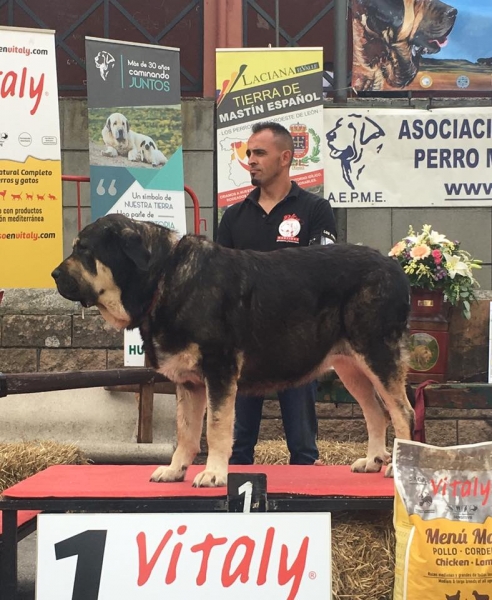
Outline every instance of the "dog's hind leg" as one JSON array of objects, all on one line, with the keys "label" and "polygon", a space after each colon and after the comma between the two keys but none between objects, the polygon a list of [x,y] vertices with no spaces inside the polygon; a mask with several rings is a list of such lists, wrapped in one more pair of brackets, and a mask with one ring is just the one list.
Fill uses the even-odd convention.
[{"label": "dog's hind leg", "polygon": [[390,461],[391,456],[386,449],[386,432],[390,417],[376,396],[374,386],[360,365],[352,357],[340,356],[333,359],[333,367],[347,390],[358,402],[363,412],[368,433],[368,442],[367,457],[356,460],[350,468],[355,472],[379,472],[382,466]]},{"label": "dog's hind leg", "polygon": [[176,388],[177,404],[177,446],[169,466],[162,466],[155,470],[151,477],[151,481],[161,482],[183,481],[188,467],[193,461],[196,455],[200,450],[200,441],[206,404],[206,394],[204,386],[184,386],[178,384]]}]

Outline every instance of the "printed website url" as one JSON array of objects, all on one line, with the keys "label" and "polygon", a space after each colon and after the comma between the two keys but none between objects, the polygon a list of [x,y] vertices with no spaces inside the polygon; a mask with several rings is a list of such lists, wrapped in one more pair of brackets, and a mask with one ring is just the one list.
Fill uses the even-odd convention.
[{"label": "printed website url", "polygon": [[23,232],[4,233],[0,233],[0,239],[13,240],[22,240],[29,239],[35,241],[39,239],[56,239],[56,233],[41,233],[30,231],[21,231]]},{"label": "printed website url", "polygon": [[444,199],[448,201],[477,200],[484,200],[488,201],[492,199],[492,183],[445,183],[444,186],[447,197]]},{"label": "printed website url", "polygon": [[39,48],[35,48],[19,47],[14,45],[12,46],[0,46],[0,53],[12,53],[23,54],[28,57],[32,54],[35,55],[44,55],[42,56],[48,55],[49,51],[46,49]]}]

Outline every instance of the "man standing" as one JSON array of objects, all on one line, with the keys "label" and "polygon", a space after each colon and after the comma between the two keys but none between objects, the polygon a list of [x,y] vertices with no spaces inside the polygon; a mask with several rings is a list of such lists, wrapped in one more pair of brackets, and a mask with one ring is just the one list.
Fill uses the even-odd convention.
[{"label": "man standing", "polygon": [[[247,150],[252,185],[256,187],[245,200],[228,208],[223,216],[218,229],[217,242],[229,248],[270,251],[282,248],[328,243],[336,241],[336,230],[334,214],[328,201],[299,187],[296,183],[291,181],[289,173],[294,153],[293,139],[287,129],[275,122],[261,122],[253,126]],[[314,464],[318,459],[319,455],[316,443],[317,431],[317,421],[315,409],[316,391],[316,381],[303,386],[278,392],[283,424],[290,456],[290,464]],[[230,464],[252,464],[260,427],[264,397],[244,395],[237,393],[235,409],[234,444]]]}]

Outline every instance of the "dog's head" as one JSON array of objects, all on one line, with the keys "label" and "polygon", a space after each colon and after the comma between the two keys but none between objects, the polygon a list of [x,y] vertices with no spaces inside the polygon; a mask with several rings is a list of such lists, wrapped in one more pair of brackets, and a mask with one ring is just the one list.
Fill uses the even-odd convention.
[{"label": "dog's head", "polygon": [[72,253],[51,274],[55,280],[59,293],[67,299],[80,302],[84,307],[97,306],[105,320],[117,328],[135,327],[151,303],[156,290],[159,273],[155,266],[162,259],[163,253],[168,253],[175,242],[175,237],[171,230],[149,222],[134,221],[120,214],[109,214],[90,224],[82,230],[74,242]]},{"label": "dog's head", "polygon": [[99,69],[102,79],[105,80],[107,79],[110,69],[114,68],[115,63],[115,59],[111,54],[106,51],[99,51],[94,59],[96,67]]},{"label": "dog's head", "polygon": [[142,140],[140,144],[141,160],[150,164],[155,164],[155,160],[154,155],[157,150],[156,146],[151,137],[145,136],[143,140]]},{"label": "dog's head", "polygon": [[[385,135],[384,131],[376,122],[369,118],[358,114],[351,114],[346,117],[341,117],[336,124],[326,135],[327,144],[330,151],[330,157],[335,159],[340,160],[344,179],[352,189],[355,189],[354,179],[358,179],[365,166],[363,155],[368,144]],[[355,164],[357,167],[355,175],[352,168]]]},{"label": "dog's head", "polygon": [[111,135],[116,143],[121,145],[125,145],[128,141],[129,133],[130,129],[130,125],[127,119],[123,114],[119,113],[112,113],[107,119],[105,127]]},{"label": "dog's head", "polygon": [[394,87],[403,87],[413,80],[418,70],[420,59],[423,55],[437,54],[448,42],[448,37],[452,30],[457,16],[457,9],[439,0],[354,0],[354,17],[362,26],[365,33],[365,42],[363,50],[366,63],[372,65],[379,61],[385,79]]}]

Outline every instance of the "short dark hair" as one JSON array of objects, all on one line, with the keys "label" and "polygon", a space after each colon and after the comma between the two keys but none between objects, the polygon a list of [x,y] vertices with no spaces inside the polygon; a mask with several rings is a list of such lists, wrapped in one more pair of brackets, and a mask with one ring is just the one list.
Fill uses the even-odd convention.
[{"label": "short dark hair", "polygon": [[275,137],[279,138],[285,143],[286,149],[290,150],[292,154],[292,159],[294,154],[294,146],[292,137],[290,133],[284,126],[277,122],[273,121],[266,121],[255,123],[252,127],[252,134],[256,134],[264,130],[271,130]]}]

